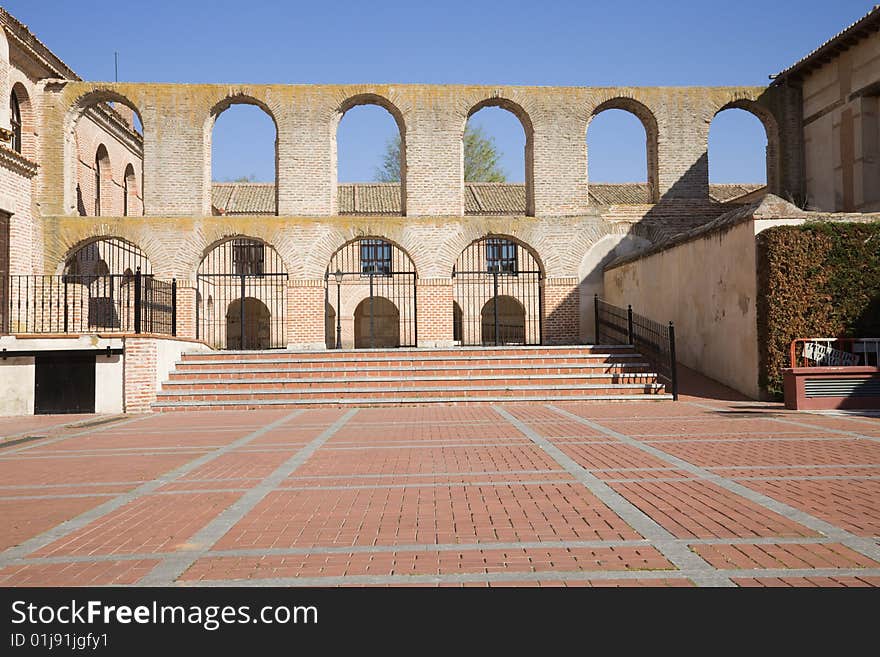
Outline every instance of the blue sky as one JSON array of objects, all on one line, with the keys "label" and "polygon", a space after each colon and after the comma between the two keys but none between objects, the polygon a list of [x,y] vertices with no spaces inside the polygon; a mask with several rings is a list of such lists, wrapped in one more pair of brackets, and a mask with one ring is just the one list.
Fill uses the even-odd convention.
[{"label": "blue sky", "polygon": [[[870,10],[871,2],[838,0],[594,2],[585,1],[495,2],[447,0],[443,2],[291,2],[259,0],[167,1],[116,4],[93,0],[6,0],[3,4],[84,79],[113,80],[115,50],[120,54],[120,81],[296,83],[398,82],[557,85],[760,85]],[[219,117],[214,139],[214,175],[218,180],[250,175],[262,180],[273,179],[273,123],[251,108],[236,106]],[[717,182],[763,181],[765,136],[758,121],[740,110],[719,114],[710,130],[710,177]],[[624,112],[605,112],[594,121],[589,134],[591,180],[616,182],[645,179],[644,133],[639,123]],[[342,119],[339,135],[339,180],[372,180],[386,142],[397,129],[389,114],[373,108],[355,108]],[[500,110],[486,109],[473,117],[496,139],[509,180],[523,180],[523,131],[514,117]]]}]

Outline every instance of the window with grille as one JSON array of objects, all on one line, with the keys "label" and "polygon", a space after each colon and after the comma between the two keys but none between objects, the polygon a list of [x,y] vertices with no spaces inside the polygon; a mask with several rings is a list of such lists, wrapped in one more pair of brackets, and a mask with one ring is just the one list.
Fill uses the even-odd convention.
[{"label": "window with grille", "polygon": [[362,240],[360,244],[360,249],[361,271],[362,275],[371,275],[369,274],[388,276],[392,275],[392,265],[391,244],[383,240]]},{"label": "window with grille", "polygon": [[263,275],[264,271],[265,246],[264,243],[247,240],[234,240],[232,246],[232,256],[234,273],[240,275]]},{"label": "window with grille", "polygon": [[14,91],[13,90],[10,97],[11,129],[12,127],[12,149],[18,153],[22,153],[22,127],[20,106],[19,101]]},{"label": "window with grille", "polygon": [[517,244],[507,239],[495,238],[490,238],[486,240],[486,261],[487,271],[514,275],[518,273],[517,250]]}]

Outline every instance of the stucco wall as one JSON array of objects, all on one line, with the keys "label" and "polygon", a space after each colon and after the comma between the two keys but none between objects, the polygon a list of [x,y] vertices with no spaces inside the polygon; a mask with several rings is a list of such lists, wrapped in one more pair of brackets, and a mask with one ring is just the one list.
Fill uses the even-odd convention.
[{"label": "stucco wall", "polygon": [[803,93],[805,180],[809,203],[813,209],[829,211],[877,211],[880,207],[880,99],[880,32],[874,32],[807,75],[802,83]]},{"label": "stucco wall", "polygon": [[754,220],[750,219],[605,271],[605,300],[619,306],[632,304],[634,312],[663,323],[673,320],[676,330],[676,347],[679,362],[755,399],[759,398],[756,298],[757,291],[755,235],[773,225],[799,225],[804,219]]}]

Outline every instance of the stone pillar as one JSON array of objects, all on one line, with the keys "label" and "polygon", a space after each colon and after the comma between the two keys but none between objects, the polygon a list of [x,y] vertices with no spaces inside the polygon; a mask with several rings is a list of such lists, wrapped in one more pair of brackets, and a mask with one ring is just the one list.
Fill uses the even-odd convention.
[{"label": "stone pillar", "polygon": [[709,120],[700,120],[703,111],[695,99],[676,97],[677,106],[668,111],[666,116],[658,116],[658,186],[661,199],[688,199],[707,200],[709,191],[708,144]]},{"label": "stone pillar", "polygon": [[464,118],[456,113],[453,107],[433,107],[440,100],[424,98],[425,106],[414,112],[407,127],[406,142],[406,207],[408,216],[464,216],[464,189],[462,163]]},{"label": "stone pillar", "polygon": [[579,309],[578,280],[574,277],[546,278],[543,283],[544,312],[542,330],[543,343],[549,345],[566,345],[579,343]]},{"label": "stone pillar", "polygon": [[[535,216],[571,216],[587,214],[588,196],[586,150],[582,125],[569,107],[563,105],[556,108],[548,108],[540,126],[536,126],[533,137],[532,154],[533,205],[530,209]],[[526,179],[530,180],[528,157],[526,167]]]},{"label": "stone pillar", "polygon": [[323,279],[292,279],[288,282],[286,317],[288,348],[300,350],[320,350],[326,348],[325,320],[325,283]]},{"label": "stone pillar", "polygon": [[205,190],[206,167],[210,178],[210,160],[206,165],[204,113],[191,105],[193,101],[187,98],[187,86],[182,86],[163,95],[156,94],[140,108],[144,124],[143,200],[146,216],[199,216],[210,213],[210,183]]},{"label": "stone pillar", "polygon": [[418,347],[445,348],[454,346],[453,335],[453,287],[451,279],[420,279],[417,283],[417,317]]},{"label": "stone pillar", "polygon": [[282,216],[328,216],[335,210],[336,184],[336,171],[334,166],[335,134],[336,124],[327,117],[326,109],[319,106],[305,103],[288,105],[275,117],[278,122],[277,172],[278,194],[277,198],[278,214]]},{"label": "stone pillar", "polygon": [[156,339],[128,337],[124,339],[124,361],[123,394],[124,412],[129,413],[143,413],[150,412],[150,406],[156,399],[156,390],[158,343]]},{"label": "stone pillar", "polygon": [[[197,338],[196,325],[196,289],[191,281],[177,279],[177,320],[176,333],[177,337],[186,338]],[[205,340],[205,335],[199,335],[200,339]],[[204,316],[199,319],[204,323]],[[200,312],[204,312],[204,308],[200,308]]]}]

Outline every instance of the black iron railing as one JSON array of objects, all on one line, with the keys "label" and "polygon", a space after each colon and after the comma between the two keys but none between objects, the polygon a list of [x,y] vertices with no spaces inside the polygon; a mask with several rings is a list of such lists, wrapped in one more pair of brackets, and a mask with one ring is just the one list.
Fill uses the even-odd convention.
[{"label": "black iron railing", "polygon": [[2,290],[0,294],[0,334],[77,334],[93,332],[110,333],[147,333],[176,335],[176,280],[164,281],[138,271],[134,273],[97,275],[9,275],[0,279]]},{"label": "black iron railing", "polygon": [[675,331],[673,323],[663,324],[634,313],[631,305],[624,308],[613,305],[594,295],[594,309],[597,344],[632,345],[657,371],[670,385],[673,399],[678,400],[678,382],[675,343]]}]

